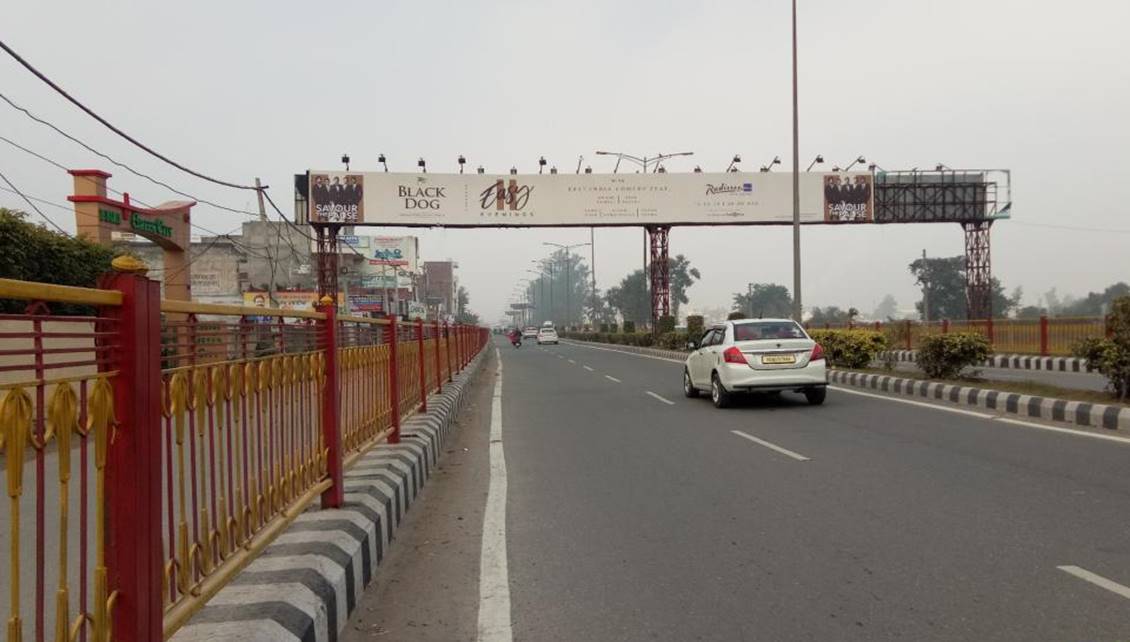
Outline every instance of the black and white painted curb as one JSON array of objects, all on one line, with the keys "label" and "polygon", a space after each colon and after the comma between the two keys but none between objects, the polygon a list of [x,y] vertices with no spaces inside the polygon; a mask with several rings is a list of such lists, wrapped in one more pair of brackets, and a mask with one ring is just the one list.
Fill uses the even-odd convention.
[{"label": "black and white painted curb", "polygon": [[[1086,359],[1071,357],[1049,357],[1015,354],[995,354],[979,365],[982,367],[1069,372],[1089,372]],[[911,350],[894,350],[879,353],[876,360],[880,362],[886,361],[889,356],[893,361],[913,363],[917,362],[917,351]]]},{"label": "black and white painted curb", "polygon": [[345,472],[345,507],[325,511],[316,507],[301,514],[286,530],[171,638],[173,642],[215,642],[219,641],[268,642],[299,640],[306,642],[337,641],[360,597],[386,554],[401,520],[435,467],[471,379],[480,367],[486,352],[481,353],[439,393],[428,397],[429,413],[410,417],[401,426],[401,444],[374,447]]},{"label": "black and white painted curb", "polygon": [[985,408],[1008,414],[1055,421],[1081,426],[1098,427],[1115,430],[1130,430],[1130,408],[1101,404],[1050,398],[921,380],[831,369],[829,375],[831,382],[878,391]]}]

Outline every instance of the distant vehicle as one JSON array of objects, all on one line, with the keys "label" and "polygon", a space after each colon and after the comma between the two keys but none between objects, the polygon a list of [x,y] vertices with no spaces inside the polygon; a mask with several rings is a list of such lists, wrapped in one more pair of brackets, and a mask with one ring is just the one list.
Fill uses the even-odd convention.
[{"label": "distant vehicle", "polygon": [[536,338],[538,335],[538,327],[530,325],[523,328],[522,333],[522,338]]},{"label": "distant vehicle", "polygon": [[800,325],[790,319],[738,319],[713,326],[689,346],[693,351],[686,361],[684,372],[684,392],[687,397],[696,397],[702,392],[709,392],[715,407],[728,407],[737,393],[792,391],[802,393],[811,405],[823,404],[826,396],[827,378],[826,361],[823,348],[809,336]]},{"label": "distant vehicle", "polygon": [[550,344],[557,345],[559,342],[559,338],[556,330],[552,327],[542,327],[537,334],[537,345]]},{"label": "distant vehicle", "polygon": [[553,328],[555,327],[552,321],[544,321],[542,325],[543,328]]}]

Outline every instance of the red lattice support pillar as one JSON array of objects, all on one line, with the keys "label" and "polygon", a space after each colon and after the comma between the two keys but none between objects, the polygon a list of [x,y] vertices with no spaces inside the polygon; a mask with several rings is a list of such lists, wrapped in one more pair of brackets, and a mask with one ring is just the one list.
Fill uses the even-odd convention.
[{"label": "red lattice support pillar", "polygon": [[972,320],[988,319],[992,317],[992,285],[990,236],[991,220],[969,221],[962,223],[965,234],[967,319]]},{"label": "red lattice support pillar", "polygon": [[330,296],[336,306],[338,302],[338,275],[339,271],[338,256],[338,226],[315,225],[317,252],[317,277],[318,297]]},{"label": "red lattice support pillar", "polygon": [[646,228],[650,241],[650,270],[651,318],[653,329],[657,328],[660,319],[670,314],[670,287],[668,254],[670,226],[649,226]]}]

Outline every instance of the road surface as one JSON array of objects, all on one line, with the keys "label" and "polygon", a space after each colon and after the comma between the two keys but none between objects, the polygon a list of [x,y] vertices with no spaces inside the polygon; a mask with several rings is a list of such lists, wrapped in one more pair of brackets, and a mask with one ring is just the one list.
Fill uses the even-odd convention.
[{"label": "road surface", "polygon": [[[942,410],[833,388],[822,407],[810,407],[798,396],[752,401],[724,411],[682,396],[680,364],[581,345],[512,348],[501,342],[501,444],[505,449],[505,539],[512,639],[538,641],[625,640],[1125,640],[1130,636],[1130,442],[1008,423],[965,409]],[[394,552],[402,561],[383,568],[346,640],[476,640],[475,598],[484,574],[499,570],[477,566],[494,533],[482,530],[490,476],[481,473],[488,466],[489,390],[484,386],[459,438],[461,446],[442,465],[457,467],[446,485],[428,486]]]}]

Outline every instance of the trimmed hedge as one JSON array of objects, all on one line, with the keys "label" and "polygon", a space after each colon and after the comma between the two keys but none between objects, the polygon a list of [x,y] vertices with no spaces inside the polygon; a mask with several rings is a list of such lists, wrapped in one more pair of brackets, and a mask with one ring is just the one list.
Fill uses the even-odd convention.
[{"label": "trimmed hedge", "polygon": [[671,350],[685,351],[689,335],[683,332],[671,332],[655,335],[648,333],[604,333],[582,332],[567,332],[562,335],[565,339],[641,347],[653,347]]},{"label": "trimmed hedge", "polygon": [[958,376],[963,369],[983,362],[991,356],[992,348],[987,338],[977,333],[950,333],[922,337],[916,359],[918,365],[928,377],[938,379],[949,379]]},{"label": "trimmed hedge", "polygon": [[1110,337],[1106,339],[1088,338],[1076,344],[1073,350],[1074,355],[1086,359],[1090,368],[1097,370],[1107,378],[1110,390],[1121,402],[1130,398],[1130,295],[1112,300],[1111,313],[1108,319]]},{"label": "trimmed hedge", "polygon": [[870,330],[853,329],[849,330],[811,330],[809,335],[824,348],[826,357],[830,365],[847,368],[863,368],[869,366],[879,353],[887,348],[887,340],[884,334]]},{"label": "trimmed hedge", "polygon": [[691,315],[687,317],[687,334],[691,337],[696,339],[701,337],[704,333],[705,323],[703,315]]}]

